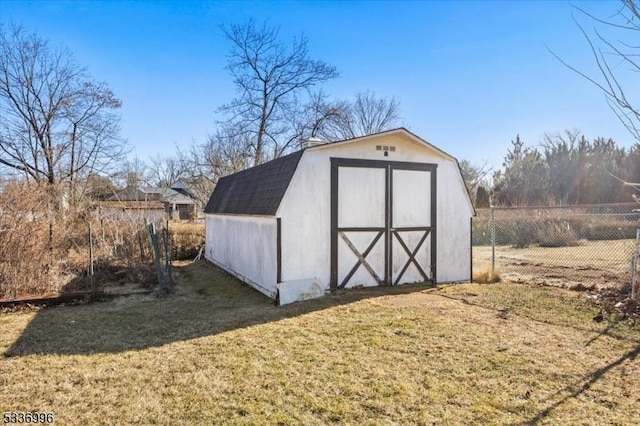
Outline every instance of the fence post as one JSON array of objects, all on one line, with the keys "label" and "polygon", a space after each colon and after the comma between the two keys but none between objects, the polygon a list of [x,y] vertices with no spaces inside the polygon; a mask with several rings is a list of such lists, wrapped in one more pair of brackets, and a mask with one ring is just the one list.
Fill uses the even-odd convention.
[{"label": "fence post", "polygon": [[165,261],[164,269],[165,267],[165,277],[167,280],[169,285],[173,283],[171,263],[171,243],[169,227],[169,221],[166,221],[166,227],[162,231],[163,242]]},{"label": "fence post", "polygon": [[640,252],[640,227],[636,231],[636,235],[635,248],[632,260],[632,274],[631,295],[631,299],[635,299],[637,295],[637,277],[638,259]]},{"label": "fence post", "polygon": [[93,245],[93,241],[92,226],[90,220],[88,224],[89,236],[89,273],[90,279],[91,299],[92,303],[95,299],[95,292],[94,269],[94,260]]},{"label": "fence post", "polygon": [[[154,259],[157,273],[158,277],[158,283],[157,294],[162,295],[167,295],[170,291],[169,285],[170,285],[169,279],[171,278],[167,276],[167,271],[163,270],[162,266],[160,246],[158,236],[154,222],[148,223],[148,229],[154,254]],[[163,242],[166,241],[165,232],[163,232]]]},{"label": "fence post", "polygon": [[153,251],[154,257],[154,261],[158,278],[159,289],[162,290],[164,289],[164,281],[161,267],[160,250],[159,246],[158,241],[155,224],[152,222],[147,225]]},{"label": "fence post", "polygon": [[491,260],[492,264],[491,265],[491,271],[492,277],[495,272],[495,239],[496,241],[495,234],[495,220],[494,207],[492,204],[490,207],[491,211],[490,216],[491,240],[492,251]]}]

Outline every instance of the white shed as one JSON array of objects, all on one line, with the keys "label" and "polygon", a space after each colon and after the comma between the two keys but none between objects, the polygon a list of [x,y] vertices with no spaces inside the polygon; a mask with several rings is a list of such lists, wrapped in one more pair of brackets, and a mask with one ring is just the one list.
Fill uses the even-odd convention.
[{"label": "white shed", "polygon": [[442,283],[468,281],[471,277],[471,221],[474,211],[456,159],[405,129],[401,128],[372,135],[327,144],[311,143],[300,151],[220,179],[205,209],[206,231],[205,258],[282,304],[312,298],[342,288],[424,282]]}]

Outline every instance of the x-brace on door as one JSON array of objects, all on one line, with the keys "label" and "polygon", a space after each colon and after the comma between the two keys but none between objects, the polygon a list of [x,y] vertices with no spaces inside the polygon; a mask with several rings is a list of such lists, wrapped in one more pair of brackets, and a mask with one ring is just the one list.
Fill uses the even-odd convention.
[{"label": "x-brace on door", "polygon": [[436,165],[421,163],[331,158],[331,290],[352,286],[393,285],[410,282],[436,281]]}]

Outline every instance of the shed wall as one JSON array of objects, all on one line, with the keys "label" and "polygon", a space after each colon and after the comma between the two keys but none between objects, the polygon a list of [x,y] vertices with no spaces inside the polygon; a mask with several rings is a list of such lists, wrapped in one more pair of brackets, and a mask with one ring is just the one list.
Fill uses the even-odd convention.
[{"label": "shed wall", "polygon": [[272,298],[276,298],[277,266],[277,222],[275,217],[206,214],[205,218],[206,224],[205,258],[223,268],[264,294]]},{"label": "shed wall", "polygon": [[[404,134],[394,134],[353,143],[335,144],[306,150],[291,181],[289,188],[278,209],[277,216],[282,218],[281,230],[282,236],[282,281],[291,281],[316,277],[328,290],[330,281],[330,254],[331,232],[330,228],[331,196],[330,157],[429,163],[437,163],[437,281],[441,283],[470,280],[470,218],[473,212],[457,163],[448,157]],[[353,212],[354,219],[360,218],[366,224],[369,212],[363,209]],[[385,158],[382,151],[375,150],[377,145],[395,146],[395,151],[390,151]],[[371,183],[364,179],[354,184],[365,188]]]}]

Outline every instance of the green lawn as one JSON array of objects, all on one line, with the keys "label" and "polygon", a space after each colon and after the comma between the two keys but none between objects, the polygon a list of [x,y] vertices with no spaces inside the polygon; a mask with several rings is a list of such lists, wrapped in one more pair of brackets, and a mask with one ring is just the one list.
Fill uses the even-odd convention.
[{"label": "green lawn", "polygon": [[281,307],[204,262],[178,268],[176,293],[167,298],[132,296],[90,306],[64,307],[0,314],[0,411],[53,411],[58,424],[330,424],[632,424],[640,415],[640,327],[623,324],[594,323],[591,319],[597,311],[585,305],[581,294],[559,289],[510,284],[471,284],[431,287],[410,286],[353,291],[308,302]]}]

